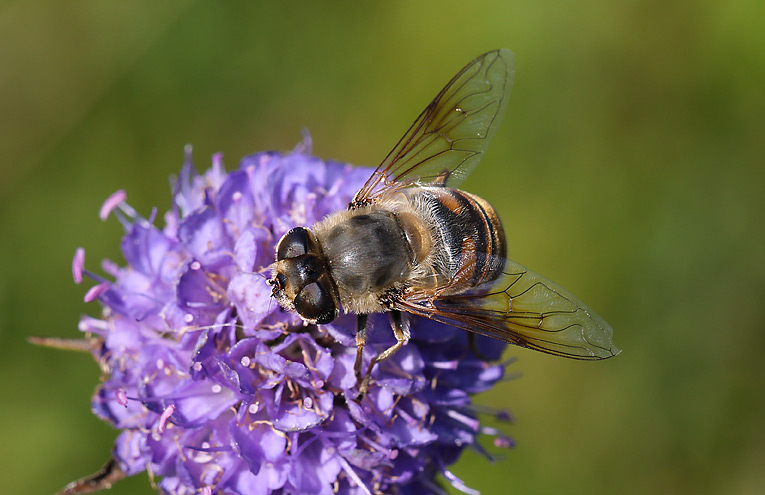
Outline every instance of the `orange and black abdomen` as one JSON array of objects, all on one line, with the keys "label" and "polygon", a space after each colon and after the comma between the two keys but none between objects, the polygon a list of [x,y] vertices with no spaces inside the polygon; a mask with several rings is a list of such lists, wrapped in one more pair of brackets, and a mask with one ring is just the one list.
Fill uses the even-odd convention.
[{"label": "orange and black abdomen", "polygon": [[498,278],[502,272],[507,251],[504,229],[496,210],[484,199],[463,191],[444,187],[426,187],[407,190],[407,196],[420,196],[428,206],[441,232],[442,239],[449,263],[447,276],[452,282],[451,286],[456,291],[467,289]]}]

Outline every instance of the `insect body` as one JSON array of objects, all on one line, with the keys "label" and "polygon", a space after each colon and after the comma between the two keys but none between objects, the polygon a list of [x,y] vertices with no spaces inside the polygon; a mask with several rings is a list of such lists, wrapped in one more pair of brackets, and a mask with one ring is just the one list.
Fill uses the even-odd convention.
[{"label": "insect body", "polygon": [[402,311],[432,319],[513,344],[569,358],[596,360],[610,357],[620,352],[611,344],[612,328],[601,318],[563,288],[507,259],[504,230],[496,211],[487,201],[456,188],[475,167],[495,134],[505,108],[513,80],[512,55],[508,50],[496,50],[479,56],[462,69],[436,96],[354,197],[347,210],[333,213],[310,228],[296,227],[283,236],[277,245],[271,292],[284,308],[296,311],[306,323],[329,324],[342,310],[358,315],[356,372],[361,396],[368,386],[369,372],[361,378],[362,351],[366,343],[366,321],[369,313],[388,312],[397,343],[373,358],[370,368],[395,352],[410,338],[401,316]]}]

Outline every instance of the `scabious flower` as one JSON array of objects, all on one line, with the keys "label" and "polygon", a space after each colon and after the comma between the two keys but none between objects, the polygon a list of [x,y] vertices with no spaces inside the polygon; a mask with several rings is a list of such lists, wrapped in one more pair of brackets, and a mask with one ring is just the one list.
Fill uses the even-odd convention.
[{"label": "scabious flower", "polygon": [[[91,403],[94,413],[120,430],[112,454],[111,474],[133,475],[146,470],[163,494],[195,494],[442,494],[439,475],[461,490],[474,493],[447,469],[468,446],[485,453],[478,442],[479,434],[493,435],[496,446],[510,446],[511,440],[495,429],[482,426],[478,417],[488,412],[471,403],[471,395],[488,389],[503,377],[504,365],[482,361],[469,350],[465,332],[427,320],[411,318],[412,340],[396,354],[375,367],[368,393],[358,402],[355,374],[355,316],[345,314],[326,326],[305,325],[296,315],[281,310],[267,284],[276,243],[290,227],[313,224],[327,214],[344,208],[372,171],[310,157],[307,142],[288,154],[265,152],[245,157],[237,170],[225,173],[220,155],[214,156],[211,168],[199,176],[193,169],[190,150],[173,188],[173,208],[164,215],[164,228],[155,225],[155,210],[147,220],[127,205],[125,192],[116,192],[101,208],[102,219],[114,213],[127,230],[121,244],[126,266],[103,261],[104,278],[84,269],[85,251],[78,249],[73,262],[74,281],[81,282],[85,275],[96,282],[84,298],[102,303],[101,318],[83,317],[80,325],[104,374]],[[366,361],[395,342],[386,317],[379,315],[370,318],[374,329],[364,355]],[[498,358],[505,345],[493,340],[481,352]]]}]

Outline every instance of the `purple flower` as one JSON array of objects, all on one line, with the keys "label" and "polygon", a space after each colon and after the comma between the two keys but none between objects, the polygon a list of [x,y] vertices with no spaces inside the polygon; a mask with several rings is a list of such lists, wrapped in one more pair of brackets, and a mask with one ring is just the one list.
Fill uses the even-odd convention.
[{"label": "purple flower", "polygon": [[[155,212],[146,220],[128,206],[122,190],[109,198],[100,211],[103,218],[114,212],[127,230],[121,245],[127,265],[122,268],[106,260],[102,265],[106,278],[84,269],[84,251],[78,250],[72,267],[76,282],[84,275],[95,281],[85,300],[98,299],[104,307],[101,319],[83,317],[79,327],[91,337],[93,353],[105,373],[92,401],[93,411],[121,431],[114,446],[110,474],[131,475],[147,470],[163,493],[278,494],[440,494],[439,475],[467,493],[474,493],[447,470],[467,446],[484,452],[477,440],[482,433],[494,436],[497,447],[513,443],[499,431],[479,425],[479,408],[471,403],[471,395],[488,389],[503,377],[504,365],[482,362],[469,349],[465,332],[427,320],[411,318],[412,340],[395,355],[375,367],[368,394],[356,403],[354,315],[344,315],[327,325],[306,325],[295,315],[283,311],[272,297],[267,281],[274,258],[274,245],[291,227],[312,224],[331,212],[343,209],[372,171],[310,157],[301,146],[290,154],[267,152],[245,157],[239,169],[226,174],[220,156],[214,156],[212,167],[200,176],[193,171],[190,150],[173,190],[173,208],[164,215],[164,228],[155,227]],[[395,341],[385,314],[371,317],[372,329],[366,359],[385,349]],[[492,340],[491,354],[498,356],[504,345]],[[67,493],[78,493],[73,484]]]}]

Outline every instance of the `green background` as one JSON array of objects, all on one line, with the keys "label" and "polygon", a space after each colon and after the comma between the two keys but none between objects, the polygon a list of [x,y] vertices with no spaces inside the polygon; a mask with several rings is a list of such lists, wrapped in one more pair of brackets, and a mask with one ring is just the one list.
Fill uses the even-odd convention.
[{"label": "green background", "polygon": [[[31,347],[25,340],[28,335],[75,337],[80,314],[98,314],[98,305],[81,303],[86,287],[72,284],[70,266],[75,247],[85,246],[91,270],[105,257],[121,261],[119,222],[98,220],[100,203],[114,190],[125,188],[131,205],[147,216],[153,206],[169,208],[168,176],[180,170],[184,144],[193,143],[198,169],[205,169],[212,153],[221,151],[230,170],[244,154],[266,149],[290,150],[301,138],[301,128],[311,130],[316,155],[361,164],[376,165],[438,89],[467,61],[490,48],[509,47],[516,55],[516,82],[504,123],[483,163],[464,186],[495,204],[507,228],[511,257],[567,287],[612,323],[622,355],[601,363],[581,363],[511,348],[519,360],[510,369],[521,376],[476,399],[482,403],[511,409],[517,421],[505,429],[519,444],[494,466],[471,454],[452,470],[484,494],[566,493],[570,494],[761,493],[765,484],[765,308],[765,242],[763,215],[765,211],[765,4],[760,1],[687,1],[472,2],[460,1],[309,2],[99,1],[14,1],[0,4],[0,432],[0,461],[4,494],[50,494],[70,480],[95,470],[108,454],[115,432],[89,413],[89,399],[100,372],[89,356]],[[145,474],[118,484],[113,494],[152,494]]]}]

